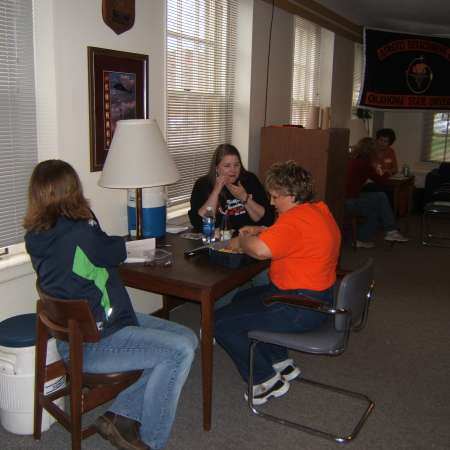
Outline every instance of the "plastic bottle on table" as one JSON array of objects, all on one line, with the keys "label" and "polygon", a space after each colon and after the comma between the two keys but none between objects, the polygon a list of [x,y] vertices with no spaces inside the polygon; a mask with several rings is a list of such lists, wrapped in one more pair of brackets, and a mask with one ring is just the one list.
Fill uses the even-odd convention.
[{"label": "plastic bottle on table", "polygon": [[222,218],[220,232],[220,236],[221,240],[227,240],[231,239],[231,231],[229,227],[229,222],[228,209],[223,212]]},{"label": "plastic bottle on table", "polygon": [[215,216],[212,207],[208,206],[205,214],[202,220],[202,239],[205,244],[213,243],[215,239]]},{"label": "plastic bottle on table", "polygon": [[405,177],[409,177],[410,175],[410,169],[408,165],[406,164],[404,164],[402,170],[404,178]]}]

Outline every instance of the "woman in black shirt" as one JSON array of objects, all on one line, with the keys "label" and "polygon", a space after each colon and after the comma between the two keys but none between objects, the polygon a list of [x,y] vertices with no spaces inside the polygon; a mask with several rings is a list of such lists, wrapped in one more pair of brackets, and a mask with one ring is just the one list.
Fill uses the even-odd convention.
[{"label": "woman in black shirt", "polygon": [[211,162],[209,173],[199,178],[194,185],[191,197],[191,208],[189,212],[189,218],[195,230],[200,231],[202,227],[202,218],[210,206],[216,215],[216,223],[219,227],[224,215],[228,215],[230,228],[237,230],[246,225],[271,225],[274,220],[274,212],[264,188],[255,174],[248,171],[243,167],[241,157],[237,148],[230,144],[221,144],[216,149]]}]

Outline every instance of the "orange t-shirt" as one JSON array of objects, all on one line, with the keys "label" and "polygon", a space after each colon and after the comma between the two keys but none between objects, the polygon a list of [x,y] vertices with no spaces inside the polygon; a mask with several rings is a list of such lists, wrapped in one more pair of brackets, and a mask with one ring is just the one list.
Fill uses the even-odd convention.
[{"label": "orange t-shirt", "polygon": [[305,289],[321,291],[330,288],[336,280],[336,267],[340,249],[341,237],[340,231],[332,215],[324,202],[299,204],[279,216],[276,223],[261,233],[258,237],[271,249],[272,257],[269,274],[271,281],[277,288],[285,290],[290,289]]},{"label": "orange t-shirt", "polygon": [[392,175],[398,172],[398,165],[395,152],[392,147],[387,147],[382,153],[376,160],[377,163],[381,165],[382,172],[388,172]]}]

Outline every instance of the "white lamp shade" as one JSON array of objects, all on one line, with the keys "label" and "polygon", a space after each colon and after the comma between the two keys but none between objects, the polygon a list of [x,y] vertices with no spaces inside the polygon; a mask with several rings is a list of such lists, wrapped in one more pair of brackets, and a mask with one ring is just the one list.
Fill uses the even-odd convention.
[{"label": "white lamp shade", "polygon": [[103,187],[128,189],[129,188],[142,188],[167,185],[174,183],[180,178],[175,164],[168,151],[166,143],[156,121],[152,119],[137,119],[135,120],[119,120],[117,124],[110,148],[108,152],[98,184]]},{"label": "white lamp shade", "polygon": [[364,120],[357,118],[359,119],[353,119],[349,120],[348,125],[350,131],[349,146],[353,146],[359,142],[363,138],[369,136]]}]

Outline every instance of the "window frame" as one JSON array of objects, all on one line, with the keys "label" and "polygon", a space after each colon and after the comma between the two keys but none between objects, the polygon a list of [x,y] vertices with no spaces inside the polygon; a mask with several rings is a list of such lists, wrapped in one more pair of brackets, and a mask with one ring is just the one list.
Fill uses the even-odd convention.
[{"label": "window frame", "polygon": [[[177,17],[171,14],[170,4],[175,3],[179,6],[190,2],[185,0],[167,0],[166,35],[166,135],[168,148],[178,167],[181,177],[180,181],[168,188],[169,206],[186,204],[189,200],[193,185],[197,179],[208,171],[213,152],[220,143],[231,142],[233,126],[234,94],[234,74],[236,46],[237,8],[237,1],[189,0],[196,5],[195,17],[186,13],[187,20],[183,25],[183,12]],[[170,64],[187,65],[186,58],[172,55],[170,51],[184,52],[183,43],[192,42],[193,66],[171,70]],[[205,5],[204,12],[214,8],[214,12],[200,24],[199,5]],[[195,48],[210,46],[210,51],[203,54],[194,54]],[[196,27],[195,31],[188,27],[193,21]],[[173,29],[175,18],[177,29]],[[175,45],[171,51],[171,40]],[[183,27],[192,33],[184,32]],[[222,22],[225,16],[228,22]],[[202,81],[206,81],[207,85],[202,85]]]},{"label": "window frame", "polygon": [[[290,123],[296,125],[301,125],[307,127],[312,112],[315,107],[320,107],[321,48],[322,42],[322,30],[320,26],[294,14],[293,25],[293,44],[292,65],[290,107]],[[301,45],[301,55],[297,53],[299,49],[298,45],[302,39],[298,34],[302,25],[308,27],[303,29],[307,42],[307,46]],[[304,86],[297,89],[297,85],[302,78],[306,78]],[[313,64],[307,67],[307,63],[311,63],[311,55],[313,58]],[[303,77],[295,72],[303,71]],[[312,56],[311,48],[317,49]],[[302,98],[296,98],[300,94]]]},{"label": "window frame", "polygon": [[[424,113],[424,121],[423,134],[424,138],[422,160],[426,162],[439,163],[446,162],[450,162],[450,112],[444,112]],[[435,122],[438,115],[447,116],[441,119],[446,123],[446,133],[436,133],[435,130]],[[433,150],[433,140],[438,138],[438,134],[443,137],[443,149],[441,150],[437,149]],[[442,153],[442,157],[437,157],[441,151]]]},{"label": "window frame", "polygon": [[7,107],[0,107],[0,120],[2,124],[0,131],[0,140],[2,144],[0,158],[0,209],[2,213],[0,219],[0,248],[7,247],[11,248],[23,242],[24,230],[22,226],[22,221],[26,211],[27,203],[28,180],[34,167],[38,160],[35,78],[34,43],[34,3],[28,0],[0,1],[0,13],[2,17],[2,24],[8,24],[0,31],[4,45],[0,54],[0,98]]}]

